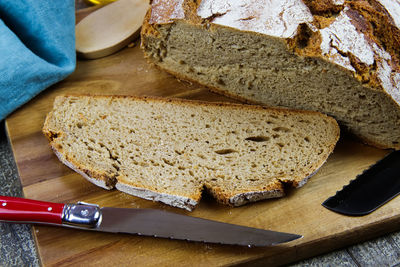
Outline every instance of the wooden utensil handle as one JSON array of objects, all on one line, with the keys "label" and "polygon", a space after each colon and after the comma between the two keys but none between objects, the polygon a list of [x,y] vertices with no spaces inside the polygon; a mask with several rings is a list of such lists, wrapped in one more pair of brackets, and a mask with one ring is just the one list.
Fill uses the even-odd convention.
[{"label": "wooden utensil handle", "polygon": [[4,221],[19,222],[29,222],[51,224],[62,224],[62,216],[63,210],[65,205],[61,203],[55,203],[39,201],[21,198],[14,197],[0,196],[0,220]]}]

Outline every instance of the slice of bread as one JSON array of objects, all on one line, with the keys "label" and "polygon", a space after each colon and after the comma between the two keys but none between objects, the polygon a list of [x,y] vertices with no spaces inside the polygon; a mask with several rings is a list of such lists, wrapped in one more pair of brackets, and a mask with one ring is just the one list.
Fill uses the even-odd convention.
[{"label": "slice of bread", "polygon": [[297,109],[318,111],[332,116],[346,129],[365,142],[376,147],[400,149],[400,21],[399,16],[400,2],[395,0],[379,1],[352,1],[268,0],[244,0],[240,1],[214,0],[195,1],[191,0],[173,1],[153,0],[142,29],[141,44],[145,55],[150,62],[184,80],[195,81],[215,91],[246,102]]},{"label": "slice of bread", "polygon": [[43,133],[47,136],[54,151],[61,161],[95,184],[107,189],[116,188],[124,192],[147,199],[163,202],[170,205],[191,210],[199,201],[205,187],[218,201],[229,205],[238,206],[252,201],[283,196],[285,185],[300,187],[320,168],[334,148],[339,136],[339,129],[335,120],[321,113],[267,108],[259,106],[224,103],[217,103],[172,99],[111,96],[61,96],[56,98],[53,109],[48,115],[44,124]]}]

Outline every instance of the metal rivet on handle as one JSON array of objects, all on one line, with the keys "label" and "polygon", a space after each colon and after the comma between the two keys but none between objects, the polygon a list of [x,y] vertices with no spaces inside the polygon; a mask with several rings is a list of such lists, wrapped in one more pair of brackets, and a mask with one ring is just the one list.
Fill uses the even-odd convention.
[{"label": "metal rivet on handle", "polygon": [[48,211],[52,211],[52,207],[48,207]]},{"label": "metal rivet on handle", "polygon": [[7,204],[8,203],[4,202],[3,201],[2,206],[6,206]]},{"label": "metal rivet on handle", "polygon": [[88,216],[89,215],[89,211],[86,209],[84,210],[82,210],[81,213],[82,216]]}]

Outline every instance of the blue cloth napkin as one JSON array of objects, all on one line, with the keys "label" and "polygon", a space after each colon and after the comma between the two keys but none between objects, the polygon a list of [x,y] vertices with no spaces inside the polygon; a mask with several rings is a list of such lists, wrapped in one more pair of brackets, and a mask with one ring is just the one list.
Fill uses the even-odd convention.
[{"label": "blue cloth napkin", "polygon": [[61,80],[74,71],[76,63],[75,44],[75,0],[0,0],[0,120],[2,120],[13,111],[31,99],[44,89]]}]

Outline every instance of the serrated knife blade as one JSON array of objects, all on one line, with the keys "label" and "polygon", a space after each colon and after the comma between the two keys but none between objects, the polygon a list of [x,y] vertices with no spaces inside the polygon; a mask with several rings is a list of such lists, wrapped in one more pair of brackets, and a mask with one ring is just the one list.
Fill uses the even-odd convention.
[{"label": "serrated knife blade", "polygon": [[400,150],[392,152],[359,175],[341,190],[336,192],[334,196],[330,197],[322,203],[323,206],[335,212],[346,215],[353,216],[361,216],[366,215],[374,211],[395,197],[400,193]]},{"label": "serrated knife blade", "polygon": [[9,222],[32,223],[47,224],[70,227],[94,231],[117,233],[123,233],[200,242],[247,246],[271,246],[291,241],[303,237],[300,235],[273,231],[242,226],[173,213],[155,209],[145,209],[100,207],[96,205],[80,202],[77,204],[69,204],[55,203],[3,196],[0,199],[0,220]]}]

